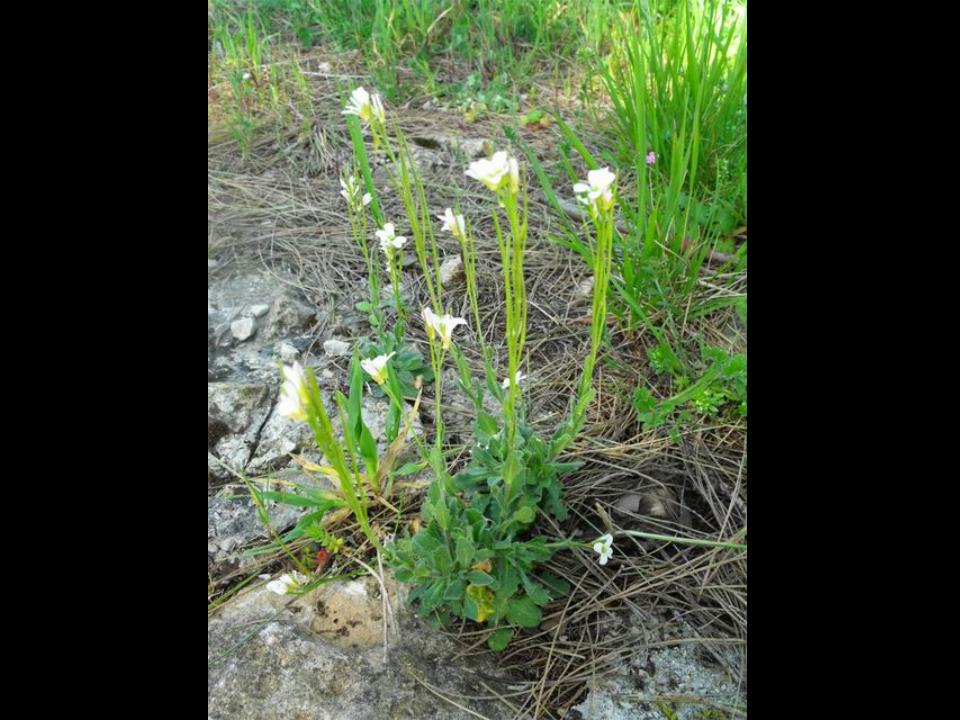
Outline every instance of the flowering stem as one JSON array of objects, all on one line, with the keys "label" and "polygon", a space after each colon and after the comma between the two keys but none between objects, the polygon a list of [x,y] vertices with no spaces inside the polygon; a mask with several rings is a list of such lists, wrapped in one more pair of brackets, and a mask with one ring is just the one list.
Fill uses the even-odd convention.
[{"label": "flowering stem", "polygon": [[[639,531],[621,530],[613,533],[613,537],[625,535],[660,541],[698,546],[740,550],[747,550],[747,545],[737,543],[664,535]],[[573,548],[592,549],[594,543],[578,541],[570,539],[551,543],[546,543],[545,547],[552,549],[560,549]]]},{"label": "flowering stem", "polygon": [[555,437],[551,448],[553,457],[559,454],[573,439],[579,431],[585,419],[586,409],[594,394],[592,379],[599,348],[607,325],[607,295],[612,264],[613,210],[612,205],[606,209],[594,209],[590,215],[597,235],[592,254],[594,278],[590,351],[585,359],[576,395],[572,405],[569,418]]},{"label": "flowering stem", "polygon": [[512,493],[518,465],[516,436],[518,388],[516,378],[521,360],[526,331],[527,308],[523,266],[523,258],[526,241],[526,222],[521,222],[516,195],[508,185],[500,189],[498,196],[501,204],[505,210],[509,222],[510,238],[504,237],[496,209],[493,216],[500,251],[504,284],[506,323],[506,337],[508,352],[508,381],[507,396],[503,406],[506,441],[506,456],[504,470],[505,491],[504,504],[508,504]]},{"label": "flowering stem", "polygon": [[476,251],[469,220],[466,220],[463,231],[456,234],[460,245],[466,283],[466,289],[473,313],[475,322],[475,331],[484,359],[488,361],[485,341],[483,335],[481,326],[476,279]]},{"label": "flowering stem", "polygon": [[657,534],[638,531],[625,531],[618,531],[615,535],[627,535],[649,539],[699,546],[712,547],[742,550],[747,550],[747,545],[735,543],[671,536]]},{"label": "flowering stem", "polygon": [[436,357],[434,370],[435,382],[435,443],[438,454],[442,451],[442,444],[444,427],[443,424],[441,408],[442,384],[442,374],[443,364],[445,357],[445,351],[441,348],[435,352],[431,342],[431,354]]},{"label": "flowering stem", "polygon": [[405,314],[400,289],[400,283],[398,267],[399,257],[399,251],[395,250],[388,258],[389,269],[397,316],[396,317],[395,333],[398,343],[402,343]]},{"label": "flowering stem", "polygon": [[350,217],[351,227],[354,237],[360,248],[368,269],[368,284],[370,292],[370,302],[371,312],[376,320],[376,328],[378,337],[382,342],[384,334],[381,307],[379,274],[377,266],[366,239],[367,231],[367,219],[365,211],[362,207],[356,211],[351,204],[350,211]]}]

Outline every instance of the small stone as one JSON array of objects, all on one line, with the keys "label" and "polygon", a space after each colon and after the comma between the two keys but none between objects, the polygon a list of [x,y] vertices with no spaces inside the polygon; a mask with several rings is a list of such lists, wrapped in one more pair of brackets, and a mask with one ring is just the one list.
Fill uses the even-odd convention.
[{"label": "small stone", "polygon": [[461,255],[456,254],[446,257],[442,262],[439,268],[441,285],[446,287],[463,277],[464,273],[463,261]]},{"label": "small stone", "polygon": [[254,335],[256,328],[253,318],[242,318],[231,323],[230,327],[232,335],[239,343],[249,339]]},{"label": "small stone", "polygon": [[258,304],[250,307],[250,311],[251,315],[255,318],[261,317],[267,313],[269,309],[269,304]]},{"label": "small stone", "polygon": [[481,138],[463,138],[457,143],[457,147],[467,159],[472,160],[487,156],[492,153],[493,148],[492,144],[489,140]]},{"label": "small stone", "polygon": [[321,372],[321,377],[325,379],[334,379],[334,374],[329,368],[324,368]]},{"label": "small stone", "polygon": [[208,541],[208,555],[215,555],[218,551],[218,545],[214,542]]},{"label": "small stone", "polygon": [[306,330],[316,317],[316,310],[301,299],[299,295],[287,293],[275,297],[269,316],[264,335],[269,339],[283,339]]},{"label": "small stone", "polygon": [[208,269],[211,269],[217,266],[218,263],[216,259],[208,258]]},{"label": "small stone", "polygon": [[324,350],[327,355],[334,356],[342,356],[350,354],[350,346],[347,342],[337,339],[328,339],[323,344]]},{"label": "small stone", "polygon": [[231,328],[229,323],[222,323],[215,328],[214,332],[216,345],[222,348],[228,348],[233,345],[234,339],[231,333]]},{"label": "small stone", "polygon": [[295,361],[299,356],[300,352],[296,347],[285,341],[278,344],[276,349],[277,353],[284,362],[291,363]]},{"label": "small stone", "polygon": [[235,548],[238,544],[237,537],[226,537],[220,540],[219,547],[225,552],[229,552]]},{"label": "small stone", "polygon": [[579,297],[587,298],[592,297],[593,292],[594,280],[593,276],[589,276],[579,283],[576,293]]}]

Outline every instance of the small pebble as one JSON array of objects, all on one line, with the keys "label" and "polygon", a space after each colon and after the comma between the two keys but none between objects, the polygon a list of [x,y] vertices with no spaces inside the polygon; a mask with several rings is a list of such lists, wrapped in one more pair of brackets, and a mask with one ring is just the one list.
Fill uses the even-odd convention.
[{"label": "small pebble", "polygon": [[219,546],[223,551],[228,552],[234,549],[237,545],[237,538],[230,536],[232,537],[227,537],[220,540]]},{"label": "small pebble", "polygon": [[238,342],[242,342],[252,337],[255,332],[255,321],[251,318],[242,318],[231,323],[230,327],[232,335]]},{"label": "small pebble", "polygon": [[276,350],[282,360],[287,363],[292,363],[297,359],[300,353],[296,347],[285,341],[278,344]]},{"label": "small pebble", "polygon": [[446,287],[463,276],[464,271],[462,258],[458,253],[447,257],[442,262],[439,268],[441,285]]},{"label": "small pebble", "polygon": [[347,342],[337,339],[328,339],[323,344],[324,350],[327,355],[334,356],[342,356],[350,353],[350,346]]}]

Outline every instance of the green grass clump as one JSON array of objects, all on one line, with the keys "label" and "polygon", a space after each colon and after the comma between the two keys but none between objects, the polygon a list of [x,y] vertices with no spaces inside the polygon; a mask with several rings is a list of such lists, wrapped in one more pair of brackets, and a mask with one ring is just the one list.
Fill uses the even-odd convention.
[{"label": "green grass clump", "polygon": [[276,36],[267,34],[257,14],[251,11],[238,14],[215,4],[208,16],[208,124],[214,129],[222,127],[237,142],[244,153],[248,151],[256,131],[262,127],[282,128],[299,125],[304,132],[308,131],[313,110],[312,98],[305,78],[296,59],[296,54],[282,47]]},{"label": "green grass clump", "polygon": [[[507,132],[527,156],[550,203],[561,216],[567,212],[556,189],[576,177],[578,162],[590,169],[611,165],[624,180],[620,186],[621,221],[616,226],[611,286],[616,294],[611,308],[625,334],[648,333],[655,343],[648,355],[650,368],[669,379],[666,397],[658,402],[648,386],[640,386],[632,402],[644,427],[658,427],[670,419],[681,424],[692,419],[722,416],[731,405],[741,417],[746,414],[746,359],[719,382],[714,376],[725,361],[698,352],[703,342],[697,324],[735,309],[745,325],[745,295],[733,286],[742,279],[746,264],[746,243],[734,248],[732,231],[746,224],[746,51],[744,3],[726,0],[681,0],[667,4],[637,0],[614,39],[613,52],[595,66],[608,102],[590,118],[591,126],[577,125],[576,131],[559,113],[554,115],[560,134],[559,163],[549,172],[514,131]],[[582,241],[581,227],[568,221],[558,242],[575,251],[590,265],[591,252]],[[715,292],[705,296],[699,292],[707,275]],[[726,271],[719,276],[707,266],[712,259]]]},{"label": "green grass clump", "polygon": [[[214,14],[236,12],[239,6],[258,16],[266,32],[287,34],[307,48],[319,43],[338,49],[359,49],[377,86],[392,100],[425,91],[461,105],[471,117],[490,112],[514,111],[518,106],[519,95],[530,87],[530,79],[538,70],[557,70],[560,62],[571,63],[586,55],[606,52],[609,47],[609,28],[619,13],[631,6],[630,0],[596,0],[574,3],[557,0],[347,0],[258,0],[246,4],[233,0],[219,0],[213,4]],[[439,68],[453,71],[440,73]]]}]

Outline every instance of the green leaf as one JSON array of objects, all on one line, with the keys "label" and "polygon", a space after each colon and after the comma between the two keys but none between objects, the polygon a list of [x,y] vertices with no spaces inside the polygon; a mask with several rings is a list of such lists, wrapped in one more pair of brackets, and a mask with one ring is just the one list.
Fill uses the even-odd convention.
[{"label": "green leaf", "polygon": [[408,569],[400,568],[395,571],[394,576],[396,580],[400,582],[407,583],[411,582],[414,578],[414,574],[412,570]]},{"label": "green leaf", "polygon": [[510,601],[507,606],[507,618],[512,624],[529,628],[537,627],[540,623],[542,618],[542,614],[539,608],[530,597],[524,596]]},{"label": "green leaf", "polygon": [[544,562],[550,559],[554,551],[547,547],[541,538],[536,538],[519,545],[518,548],[520,557],[529,562]]},{"label": "green leaf", "polygon": [[407,463],[393,473],[397,476],[405,476],[410,475],[425,469],[426,465],[425,463]]},{"label": "green leaf", "polygon": [[739,353],[730,357],[723,365],[721,373],[725,378],[733,378],[746,372],[747,360],[745,354]]},{"label": "green leaf", "polygon": [[567,581],[554,574],[547,571],[543,571],[539,573],[539,579],[555,596],[561,596],[569,594],[571,587]]},{"label": "green leaf", "polygon": [[299,495],[290,493],[273,491],[262,491],[259,494],[262,499],[278,502],[293,506],[302,507],[317,507],[327,503]]},{"label": "green leaf", "polygon": [[745,327],[747,327],[747,310],[748,306],[746,297],[739,297],[734,306],[738,316]]},{"label": "green leaf", "polygon": [[372,196],[370,210],[378,227],[385,222],[383,213],[380,207],[376,187],[374,183],[367,155],[359,118],[348,114],[345,119],[351,139],[355,156],[359,162],[362,176],[367,190]]},{"label": "green leaf", "polygon": [[433,506],[434,517],[442,530],[446,533],[450,528],[451,517],[449,509],[444,498],[439,498]]},{"label": "green leaf", "polygon": [[421,600],[421,604],[424,610],[428,612],[435,608],[441,603],[444,591],[445,591],[445,583],[438,581],[431,586],[429,590]]},{"label": "green leaf", "polygon": [[536,605],[541,606],[545,606],[552,600],[543,586],[528,578],[527,574],[523,574],[522,577],[524,588],[527,594]]},{"label": "green leaf", "polygon": [[359,440],[360,453],[366,465],[368,477],[372,477],[376,476],[378,464],[378,460],[377,445],[375,440],[366,425],[361,422],[361,428]]},{"label": "green leaf", "polygon": [[600,167],[599,163],[587,149],[584,145],[563,120],[559,113],[551,113],[563,134],[584,160],[589,169],[596,169]]},{"label": "green leaf", "polygon": [[480,622],[484,621],[493,613],[492,594],[488,588],[469,585],[466,589],[467,599],[465,603],[465,610],[468,618]]},{"label": "green leaf", "polygon": [[467,574],[467,577],[471,584],[478,586],[484,586],[494,584],[494,578],[482,571],[472,571]]},{"label": "green leaf", "polygon": [[511,628],[500,628],[490,635],[487,642],[489,648],[495,652],[499,652],[505,649],[514,635],[514,630]]},{"label": "green leaf", "polygon": [[413,537],[412,542],[413,547],[419,557],[427,557],[431,555],[435,549],[441,545],[440,541],[423,529]]},{"label": "green leaf", "polygon": [[559,475],[564,475],[579,469],[584,465],[584,461],[576,461],[574,462],[558,462],[550,463],[550,468]]},{"label": "green leaf", "polygon": [[444,594],[443,599],[446,601],[455,602],[460,600],[464,597],[464,593],[466,588],[466,583],[463,579],[453,581],[447,588]]},{"label": "green leaf", "polygon": [[496,593],[498,598],[506,600],[514,594],[519,586],[520,582],[520,578],[518,572],[505,560],[501,558],[497,562],[496,583]]},{"label": "green leaf", "polygon": [[521,117],[521,123],[526,125],[540,122],[545,115],[542,110],[537,109],[530,112],[526,114]]},{"label": "green leaf", "polygon": [[478,430],[482,433],[488,436],[496,434],[498,430],[498,427],[496,421],[492,416],[485,412],[481,411],[476,415],[476,425]]},{"label": "green leaf", "polygon": [[521,523],[528,523],[532,522],[535,516],[534,510],[529,506],[523,506],[514,513],[514,520]]},{"label": "green leaf", "polygon": [[442,545],[435,549],[432,554],[433,566],[442,574],[447,574],[451,572],[453,564],[453,560],[448,549],[445,545]]},{"label": "green leaf", "polygon": [[465,568],[469,567],[475,554],[475,547],[471,538],[466,536],[462,536],[456,539],[456,556],[457,562],[461,567]]},{"label": "green leaf", "polygon": [[360,433],[360,427],[362,423],[361,406],[364,373],[360,364],[359,355],[359,350],[355,346],[351,363],[351,368],[349,394],[349,399],[347,407],[347,415],[351,430],[355,435]]}]

